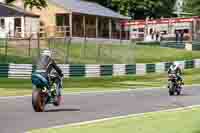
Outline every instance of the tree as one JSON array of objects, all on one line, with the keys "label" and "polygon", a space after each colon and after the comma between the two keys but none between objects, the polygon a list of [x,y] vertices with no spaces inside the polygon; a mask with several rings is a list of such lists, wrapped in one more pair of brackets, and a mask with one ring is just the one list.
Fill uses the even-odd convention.
[{"label": "tree", "polygon": [[[24,7],[26,8],[30,8],[31,10],[34,6],[35,7],[39,9],[45,8],[47,5],[47,4],[46,0],[24,0]],[[11,3],[15,1],[16,0],[6,0],[6,3]]]},{"label": "tree", "polygon": [[184,6],[184,12],[191,13],[193,14],[191,15],[195,15],[199,16],[200,14],[200,8],[199,3],[200,5],[200,0],[186,0]]},{"label": "tree", "polygon": [[162,17],[168,17],[173,16],[173,10],[176,0],[88,0],[91,1],[96,2],[107,7],[119,12],[124,15],[127,15],[136,18],[136,19],[139,18],[143,19],[147,17],[159,18]]}]

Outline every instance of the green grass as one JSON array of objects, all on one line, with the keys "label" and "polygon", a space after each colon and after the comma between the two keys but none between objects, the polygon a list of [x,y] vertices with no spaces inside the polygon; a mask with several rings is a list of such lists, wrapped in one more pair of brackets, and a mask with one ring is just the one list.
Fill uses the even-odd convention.
[{"label": "green grass", "polygon": [[135,55],[137,64],[138,63],[145,63],[160,62],[164,62],[180,60],[189,60],[197,58],[200,58],[200,55],[198,51],[192,51],[194,52],[184,50],[168,48],[162,48],[158,46],[136,46],[136,53]]},{"label": "green grass", "polygon": [[35,59],[36,55],[37,49],[32,49],[31,54],[32,57],[28,56],[28,52],[27,49],[19,48],[20,49],[12,48],[8,48],[7,53],[7,57],[5,53],[5,48],[0,48],[0,62],[1,64],[5,63],[9,63],[24,64],[32,64],[34,59]]},{"label": "green grass", "polygon": [[[69,62],[72,64],[134,64],[135,62],[140,63],[148,63],[163,62],[179,60],[190,60],[196,58],[200,58],[200,55],[198,51],[192,51],[194,52],[184,50],[168,48],[164,48],[157,46],[146,46],[140,45],[142,46],[136,45],[138,46],[132,45],[113,45],[107,44],[101,45],[91,44],[87,44],[85,47],[85,53],[84,50],[84,45],[78,44],[71,44],[69,50]],[[25,49],[20,48],[18,49],[14,48],[10,48],[9,47],[8,52],[7,62],[19,63],[23,64],[24,63],[30,63],[32,62],[32,58],[27,55],[27,48]],[[63,44],[57,44],[55,45],[51,45],[51,48],[54,48],[54,51],[56,56],[55,57],[58,63],[64,63],[66,48]],[[0,63],[6,63],[5,58],[3,53],[1,53],[0,56]],[[32,53],[33,57],[36,57],[37,53],[37,49],[32,49]],[[2,48],[1,51],[3,50]]]},{"label": "green grass", "polygon": [[91,124],[87,124],[79,126],[67,126],[63,128],[49,129],[41,129],[33,131],[31,132],[36,133],[58,133],[56,132],[63,133],[200,133],[200,126],[199,128],[200,118],[199,116],[200,112],[200,108],[192,108],[194,109],[190,109],[179,111],[170,112],[148,113],[142,116],[134,117],[130,117],[121,119],[117,119],[108,121],[100,122]]},{"label": "green grass", "polygon": [[[145,87],[156,87],[165,86],[167,83],[167,79],[166,74],[147,74],[149,75],[139,76],[133,76],[113,77],[92,78],[79,78],[65,79],[64,82],[64,91],[67,92],[75,92],[94,91],[102,91],[119,90],[123,90],[140,88]],[[4,96],[23,95],[31,94],[31,80],[25,79],[13,79],[1,78],[0,81],[0,96]],[[200,80],[200,77],[198,73],[200,69],[194,69],[190,70],[185,70],[184,73],[184,78],[185,84],[191,85],[192,84],[198,84]]]}]

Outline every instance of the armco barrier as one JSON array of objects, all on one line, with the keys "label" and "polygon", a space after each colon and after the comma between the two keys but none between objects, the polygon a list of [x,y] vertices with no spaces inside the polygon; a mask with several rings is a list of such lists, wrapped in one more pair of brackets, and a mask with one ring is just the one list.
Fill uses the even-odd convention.
[{"label": "armco barrier", "polygon": [[[94,77],[109,76],[113,76],[134,75],[142,75],[155,72],[158,73],[162,73],[167,71],[173,62],[160,62],[162,63],[148,64],[140,64],[132,65],[124,64],[104,65],[75,65],[63,64],[59,64],[59,66],[63,71],[65,78],[76,77]],[[30,64],[0,64],[0,77],[17,78],[30,78],[32,73],[35,69],[35,66]],[[178,61],[183,69],[198,68],[200,68],[200,59],[193,59],[195,60]]]},{"label": "armco barrier", "polygon": [[0,64],[0,77],[8,77],[9,65],[7,64]]},{"label": "armco barrier", "polygon": [[162,47],[166,47],[180,49],[185,49],[186,45],[185,47],[185,42],[179,43],[177,43],[173,41],[172,42],[168,41],[164,41],[160,43],[161,48]]},{"label": "armco barrier", "polygon": [[192,45],[192,50],[198,50],[199,52],[200,48],[200,43],[198,42],[193,42]]},{"label": "armco barrier", "polygon": [[194,42],[185,42],[181,43],[171,42],[162,42],[161,41],[160,46],[165,47],[173,48],[180,49],[185,49],[191,51],[199,51],[200,49],[200,43],[198,42],[192,41]]}]

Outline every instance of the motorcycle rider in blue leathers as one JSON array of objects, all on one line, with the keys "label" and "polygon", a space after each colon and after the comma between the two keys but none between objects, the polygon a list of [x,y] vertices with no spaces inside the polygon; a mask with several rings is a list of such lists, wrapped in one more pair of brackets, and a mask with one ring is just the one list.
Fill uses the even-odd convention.
[{"label": "motorcycle rider in blue leathers", "polygon": [[52,54],[50,50],[47,49],[42,51],[41,56],[38,62],[37,63],[36,72],[40,72],[42,76],[46,78],[49,82],[49,76],[52,72],[56,72],[57,73],[57,77],[55,78],[57,78],[56,83],[58,85],[57,89],[59,89],[55,91],[57,91],[58,98],[57,96],[58,99],[55,99],[61,101],[62,94],[61,93],[61,89],[63,88],[62,85],[62,79],[64,76],[61,69],[60,69],[52,58]]}]

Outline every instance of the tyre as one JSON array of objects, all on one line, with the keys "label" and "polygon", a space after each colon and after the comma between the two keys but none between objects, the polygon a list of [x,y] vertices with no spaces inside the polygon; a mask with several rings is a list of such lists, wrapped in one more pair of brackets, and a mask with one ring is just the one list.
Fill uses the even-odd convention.
[{"label": "tyre", "polygon": [[181,88],[178,88],[177,90],[177,94],[178,96],[181,95]]},{"label": "tyre", "polygon": [[169,91],[169,95],[172,96],[174,95],[174,91]]},{"label": "tyre", "polygon": [[169,95],[172,96],[174,95],[174,85],[171,81],[168,86],[169,86]]},{"label": "tyre", "polygon": [[61,102],[62,97],[60,96],[56,96],[56,97],[53,103],[54,106],[58,106],[62,103]]},{"label": "tyre", "polygon": [[40,90],[34,90],[32,93],[32,105],[35,112],[44,112],[45,106],[44,96],[42,94]]},{"label": "tyre", "polygon": [[178,96],[181,95],[181,91],[177,91],[177,94]]}]

